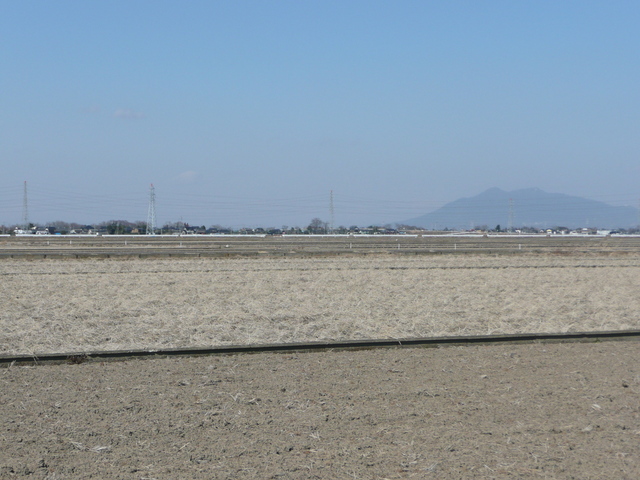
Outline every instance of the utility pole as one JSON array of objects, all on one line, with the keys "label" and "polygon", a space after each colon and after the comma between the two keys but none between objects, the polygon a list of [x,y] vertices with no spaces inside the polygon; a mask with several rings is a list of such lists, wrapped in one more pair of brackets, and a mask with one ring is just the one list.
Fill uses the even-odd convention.
[{"label": "utility pole", "polygon": [[156,223],[155,200],[155,192],[154,185],[152,184],[150,185],[149,200],[148,215],[147,222],[146,235],[155,235]]},{"label": "utility pole", "polygon": [[514,203],[512,198],[509,198],[509,213],[508,220],[507,231],[510,232],[513,230],[514,222]]},{"label": "utility pole", "polygon": [[28,231],[29,227],[28,208],[27,184],[27,181],[24,181],[23,205],[23,223],[25,231]]},{"label": "utility pole", "polygon": [[330,231],[329,233],[333,234],[334,230],[334,205],[333,194],[333,190],[330,190],[330,208],[329,206],[330,212],[329,210],[330,216]]}]

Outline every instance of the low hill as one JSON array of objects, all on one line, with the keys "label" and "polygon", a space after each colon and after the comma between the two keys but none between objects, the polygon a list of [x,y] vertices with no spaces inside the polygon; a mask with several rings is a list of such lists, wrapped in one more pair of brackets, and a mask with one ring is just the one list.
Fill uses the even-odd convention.
[{"label": "low hill", "polygon": [[560,226],[571,228],[588,227],[606,229],[634,227],[638,225],[638,209],[626,206],[614,206],[598,201],[562,194],[545,192],[537,188],[522,189],[508,192],[497,188],[492,188],[476,196],[453,201],[430,213],[400,222],[401,224],[412,225],[430,229],[468,229],[480,226],[494,228],[498,225],[505,229],[509,224],[510,211],[512,211],[512,226],[516,228],[522,226],[541,228],[550,228]]}]

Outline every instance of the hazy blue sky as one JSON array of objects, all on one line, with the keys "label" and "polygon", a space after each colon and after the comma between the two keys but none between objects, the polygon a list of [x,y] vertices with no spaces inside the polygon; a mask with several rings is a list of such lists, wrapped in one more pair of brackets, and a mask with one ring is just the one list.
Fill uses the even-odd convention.
[{"label": "hazy blue sky", "polygon": [[329,221],[329,191],[334,190],[335,225],[396,222],[423,214],[459,197],[475,195],[493,186],[508,190],[532,187],[637,207],[640,191],[640,1],[372,1],[85,1],[0,1],[0,225],[22,220],[23,182],[28,181],[29,218],[37,223],[58,220],[92,223],[111,219],[146,220],[150,182],[155,185],[158,223],[183,220],[192,224],[304,226],[315,216]]}]

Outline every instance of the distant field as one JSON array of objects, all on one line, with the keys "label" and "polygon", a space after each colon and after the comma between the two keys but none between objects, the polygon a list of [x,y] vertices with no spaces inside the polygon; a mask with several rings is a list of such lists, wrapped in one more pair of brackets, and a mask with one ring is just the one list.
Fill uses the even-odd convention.
[{"label": "distant field", "polygon": [[21,260],[7,259],[0,261],[0,293],[2,312],[0,319],[0,352],[4,354],[38,353],[122,349],[271,343],[334,339],[395,338],[452,335],[633,329],[640,328],[640,254],[610,255],[465,255],[407,256],[382,255],[291,258],[226,258]]},{"label": "distant field", "polygon": [[0,258],[74,258],[128,256],[141,258],[180,257],[282,256],[291,257],[345,254],[377,254],[384,253],[398,255],[465,254],[471,253],[494,254],[594,254],[633,253],[640,252],[640,236],[583,236],[563,235],[548,236],[476,235],[365,235],[319,236],[313,235],[291,236],[220,236],[198,235],[174,236],[90,236],[78,237],[33,235],[13,237],[0,237]]}]

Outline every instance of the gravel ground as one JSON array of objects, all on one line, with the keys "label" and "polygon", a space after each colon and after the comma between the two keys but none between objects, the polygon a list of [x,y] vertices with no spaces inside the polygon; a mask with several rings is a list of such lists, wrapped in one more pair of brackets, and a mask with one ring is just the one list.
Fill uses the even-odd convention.
[{"label": "gravel ground", "polygon": [[640,343],[630,341],[581,344],[543,344],[455,347],[435,349],[415,348],[137,360],[69,365],[14,366],[0,370],[0,478],[84,479],[89,478],[136,479],[256,479],[348,479],[453,478],[640,479]]}]

